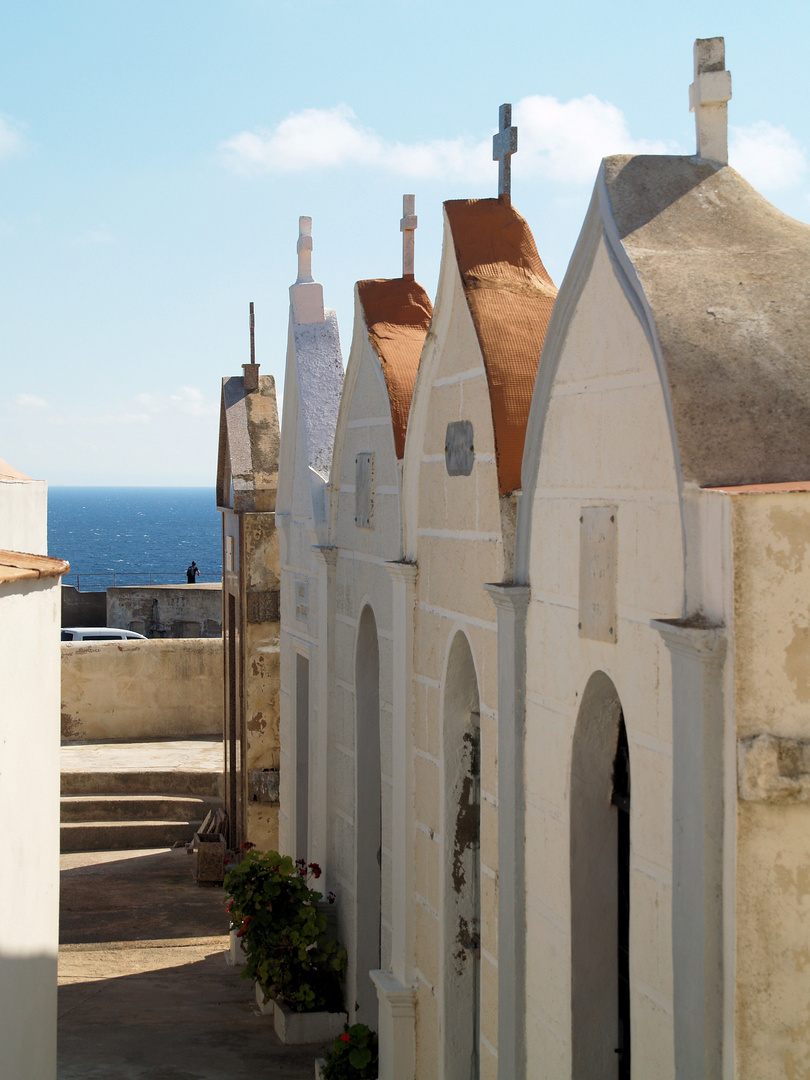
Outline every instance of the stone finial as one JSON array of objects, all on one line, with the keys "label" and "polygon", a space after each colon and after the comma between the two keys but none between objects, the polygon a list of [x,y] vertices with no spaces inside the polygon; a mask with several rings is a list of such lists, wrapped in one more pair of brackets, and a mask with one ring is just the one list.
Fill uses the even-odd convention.
[{"label": "stone finial", "polygon": [[502,104],[499,110],[499,131],[493,138],[493,160],[499,161],[499,171],[498,192],[499,198],[507,203],[511,203],[511,155],[515,153],[518,147],[517,132],[517,127],[511,125],[511,104]]},{"label": "stone finial", "polygon": [[731,97],[731,75],[725,68],[725,49],[723,36],[705,39],[696,39],[694,46],[694,81],[689,90],[690,111],[696,113],[697,157],[728,164],[728,137],[727,104]]},{"label": "stone finial", "polygon": [[250,352],[250,363],[242,365],[243,369],[243,386],[246,391],[252,391],[258,389],[259,370],[259,366],[255,361],[255,328],[254,303],[250,301],[249,310]]},{"label": "stone finial", "polygon": [[403,216],[400,222],[400,229],[402,233],[402,278],[413,278],[415,272],[414,268],[415,262],[414,256],[415,252],[415,232],[418,222],[415,212],[415,195],[406,193],[403,197]]},{"label": "stone finial", "polygon": [[293,319],[299,325],[325,322],[322,285],[314,281],[311,270],[311,264],[313,243],[312,236],[312,217],[302,216],[299,219],[299,235],[296,248],[298,257],[298,274],[296,282],[290,287],[290,295]]},{"label": "stone finial", "polygon": [[298,275],[296,283],[309,283],[313,281],[311,266],[313,242],[312,237],[312,217],[299,216],[299,237],[297,242],[298,266]]}]

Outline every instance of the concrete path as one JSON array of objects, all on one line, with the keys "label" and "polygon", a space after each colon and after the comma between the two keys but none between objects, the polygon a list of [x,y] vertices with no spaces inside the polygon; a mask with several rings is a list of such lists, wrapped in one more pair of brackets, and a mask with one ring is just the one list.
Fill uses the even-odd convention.
[{"label": "concrete path", "polygon": [[313,1080],[315,1058],[322,1056],[325,1046],[283,1047],[276,1039],[270,1018],[258,1015],[250,984],[224,962],[228,924],[221,887],[200,888],[191,880],[191,859],[182,849],[70,854],[62,856],[62,876],[59,977],[59,1080]]},{"label": "concrete path", "polygon": [[61,772],[66,773],[136,771],[168,771],[175,770],[201,772],[221,772],[224,766],[222,740],[206,739],[187,740],[157,740],[138,742],[80,742],[63,744],[61,751]]}]

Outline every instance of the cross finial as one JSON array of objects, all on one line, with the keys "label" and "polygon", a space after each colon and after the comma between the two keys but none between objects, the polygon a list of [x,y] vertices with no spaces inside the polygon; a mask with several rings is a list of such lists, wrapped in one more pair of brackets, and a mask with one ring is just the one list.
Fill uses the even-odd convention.
[{"label": "cross finial", "polygon": [[308,283],[313,282],[311,263],[313,243],[312,238],[312,218],[307,216],[299,216],[299,237],[297,243],[298,265],[298,275],[296,283]]},{"label": "cross finial", "polygon": [[403,216],[400,222],[400,229],[402,233],[402,278],[414,278],[415,231],[418,221],[415,211],[415,195],[406,193],[403,197]]},{"label": "cross finial", "polygon": [[499,110],[499,131],[493,138],[493,160],[499,161],[499,171],[498,192],[499,198],[507,203],[511,203],[511,155],[515,153],[518,147],[517,132],[517,127],[511,125],[511,104],[502,104]]},{"label": "cross finial", "polygon": [[728,139],[727,104],[731,97],[731,75],[725,68],[725,50],[723,37],[696,39],[694,46],[694,81],[690,88],[690,111],[696,113],[697,157],[728,164]]}]

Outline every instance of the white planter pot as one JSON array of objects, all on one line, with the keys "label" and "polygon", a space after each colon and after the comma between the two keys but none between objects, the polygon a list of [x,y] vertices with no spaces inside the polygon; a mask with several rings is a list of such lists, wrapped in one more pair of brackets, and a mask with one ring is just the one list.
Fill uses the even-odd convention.
[{"label": "white planter pot", "polygon": [[232,929],[229,933],[229,948],[225,955],[226,963],[230,966],[241,967],[245,966],[247,959],[246,955],[241,948],[241,939],[236,937],[237,931]]},{"label": "white planter pot", "polygon": [[315,1060],[315,1080],[323,1080],[325,1065],[325,1059],[320,1058]]},{"label": "white planter pot", "polygon": [[341,1033],[347,1020],[347,1014],[343,1012],[316,1012],[300,1013],[289,1010],[285,1005],[273,1002],[275,1007],[274,1016],[275,1031],[280,1041],[286,1045],[323,1042],[332,1039]]},{"label": "white planter pot", "polygon": [[257,1004],[262,1015],[274,1017],[274,1001],[271,999],[264,1000],[264,994],[259,983],[254,981],[255,996]]}]

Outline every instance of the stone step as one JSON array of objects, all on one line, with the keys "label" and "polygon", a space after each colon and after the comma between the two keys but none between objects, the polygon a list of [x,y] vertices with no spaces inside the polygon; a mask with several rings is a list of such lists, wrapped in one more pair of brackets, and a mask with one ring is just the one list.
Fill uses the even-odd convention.
[{"label": "stone step", "polygon": [[153,820],[172,821],[184,821],[203,820],[209,811],[222,807],[222,799],[214,796],[201,797],[161,795],[73,795],[61,797],[61,819],[63,823],[84,822],[149,821]]},{"label": "stone step", "polygon": [[147,821],[68,822],[61,825],[61,849],[63,853],[76,852],[151,849],[170,846],[179,841],[190,841],[202,821]]},{"label": "stone step", "polygon": [[123,770],[113,771],[77,770],[61,771],[61,792],[63,796],[92,795],[142,795],[151,794],[175,796],[223,797],[224,777],[218,772],[161,769],[157,770]]}]

